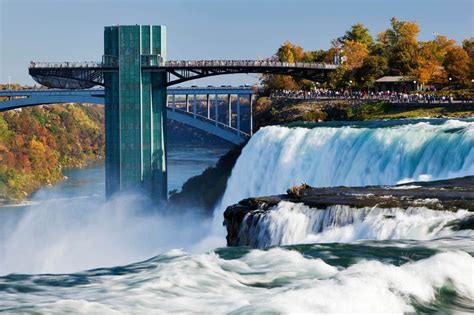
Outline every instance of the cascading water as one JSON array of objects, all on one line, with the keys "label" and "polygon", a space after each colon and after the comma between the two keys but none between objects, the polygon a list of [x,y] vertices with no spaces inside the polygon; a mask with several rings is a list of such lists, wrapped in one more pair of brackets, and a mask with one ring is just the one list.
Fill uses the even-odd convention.
[{"label": "cascading water", "polygon": [[456,212],[446,211],[436,211],[425,208],[410,208],[406,209],[394,208],[389,209],[371,208],[353,208],[346,206],[331,206],[325,209],[318,209],[310,208],[302,204],[297,204],[283,201],[272,209],[265,213],[253,215],[247,215],[243,220],[239,237],[242,245],[248,245],[252,247],[263,248],[276,245],[288,245],[308,243],[318,243],[339,242],[346,243],[366,239],[377,240],[400,239],[424,240],[450,236],[474,236],[474,230],[458,231],[452,231],[450,224],[456,220],[461,220],[473,215],[467,211],[461,210]]},{"label": "cascading water", "polygon": [[370,128],[348,127],[290,128],[274,126],[264,128],[257,132],[243,150],[233,170],[220,206],[216,208],[215,217],[220,225],[223,208],[244,198],[284,193],[290,186],[304,182],[315,187],[344,186],[359,186],[396,183],[460,177],[474,174],[474,122],[468,121],[449,120],[444,122],[423,122],[387,127],[382,122],[379,128]]}]

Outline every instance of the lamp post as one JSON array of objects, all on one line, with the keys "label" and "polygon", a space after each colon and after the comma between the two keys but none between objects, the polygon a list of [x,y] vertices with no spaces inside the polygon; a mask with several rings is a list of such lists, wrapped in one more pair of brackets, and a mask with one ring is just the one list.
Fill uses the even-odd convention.
[{"label": "lamp post", "polygon": [[450,77],[448,78],[449,82],[449,85],[447,86],[451,87],[451,85],[452,77]]},{"label": "lamp post", "polygon": [[414,86],[414,90],[417,91],[418,89],[417,88],[417,84],[416,86],[417,82],[415,79],[413,82]]},{"label": "lamp post", "polygon": [[349,95],[351,99],[352,97],[352,80],[349,81],[350,86],[349,91],[350,95]]}]

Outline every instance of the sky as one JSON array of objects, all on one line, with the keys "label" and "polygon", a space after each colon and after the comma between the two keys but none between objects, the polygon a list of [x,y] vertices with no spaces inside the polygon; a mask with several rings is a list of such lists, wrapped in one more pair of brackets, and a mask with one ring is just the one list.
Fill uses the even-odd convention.
[{"label": "sky", "polygon": [[[284,41],[288,40],[309,50],[329,49],[331,40],[340,36],[352,25],[359,22],[365,24],[374,36],[389,27],[391,17],[418,22],[421,29],[418,40],[431,40],[436,32],[459,41],[474,36],[474,0],[267,0],[65,0],[0,0],[0,83],[12,82],[26,84],[34,84],[27,72],[29,61],[100,61],[103,51],[103,27],[108,25],[145,24],[157,24],[166,25],[168,34],[168,59],[178,60],[207,59],[255,59],[270,57]],[[204,79],[188,83],[193,85],[250,84],[257,82],[257,75],[228,75]]]}]

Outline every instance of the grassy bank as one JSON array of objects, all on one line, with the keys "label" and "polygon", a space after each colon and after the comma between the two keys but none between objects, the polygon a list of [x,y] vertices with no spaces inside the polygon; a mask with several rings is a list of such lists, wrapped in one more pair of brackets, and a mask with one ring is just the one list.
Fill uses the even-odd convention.
[{"label": "grassy bank", "polygon": [[104,154],[104,117],[103,110],[100,106],[86,105],[57,105],[28,108],[20,110],[0,113],[0,202],[11,202],[24,199],[28,195],[42,186],[54,184],[63,178],[62,169],[67,168],[84,166],[88,161],[102,158]]}]

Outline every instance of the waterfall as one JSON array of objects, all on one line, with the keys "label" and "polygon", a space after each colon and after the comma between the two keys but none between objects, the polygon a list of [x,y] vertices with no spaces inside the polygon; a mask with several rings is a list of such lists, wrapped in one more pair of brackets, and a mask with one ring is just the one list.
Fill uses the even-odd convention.
[{"label": "waterfall", "polygon": [[474,174],[474,121],[449,120],[444,122],[431,121],[385,127],[380,123],[381,127],[375,128],[346,127],[290,128],[275,126],[262,128],[251,139],[242,152],[233,170],[220,206],[216,210],[215,216],[221,223],[222,213],[226,206],[237,202],[244,198],[284,193],[290,186],[304,182],[316,187],[323,187],[344,185],[349,186],[359,186],[383,184],[394,184],[411,181],[441,179],[465,176]]},{"label": "waterfall", "polygon": [[423,208],[415,208],[401,209],[397,208],[385,209],[367,207],[358,209],[345,206],[331,206],[325,209],[314,209],[301,204],[297,204],[289,202],[281,202],[273,209],[267,212],[254,215],[248,215],[244,218],[239,235],[240,245],[247,245],[252,247],[263,248],[276,245],[289,245],[305,243],[351,242],[368,239],[376,240],[403,239],[427,240],[447,236],[474,236],[474,231],[470,230],[462,231],[453,231],[451,227],[453,222],[467,218],[472,214],[465,210],[460,210],[456,212],[446,211],[436,211]]}]

